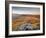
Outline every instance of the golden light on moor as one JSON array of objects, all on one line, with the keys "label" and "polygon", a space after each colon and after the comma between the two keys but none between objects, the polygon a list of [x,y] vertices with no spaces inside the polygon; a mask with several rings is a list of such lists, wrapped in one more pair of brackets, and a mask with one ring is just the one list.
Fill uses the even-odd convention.
[{"label": "golden light on moor", "polygon": [[[20,17],[18,17],[16,19],[12,20],[12,30],[13,30],[17,28],[17,26],[20,27],[22,24],[25,24],[25,23],[31,23],[32,24],[32,27],[34,29],[34,28],[41,28],[39,27],[40,26],[40,15],[21,15]],[[39,25],[36,25],[39,24]],[[38,26],[38,27],[37,27]]]}]

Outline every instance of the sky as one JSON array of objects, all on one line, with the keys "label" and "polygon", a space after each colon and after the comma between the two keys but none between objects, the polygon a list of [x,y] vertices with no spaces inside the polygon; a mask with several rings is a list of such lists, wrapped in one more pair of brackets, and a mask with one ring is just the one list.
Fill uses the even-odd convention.
[{"label": "sky", "polygon": [[40,8],[36,8],[30,7],[12,7],[12,13],[15,14],[28,14],[39,15],[40,13]]}]

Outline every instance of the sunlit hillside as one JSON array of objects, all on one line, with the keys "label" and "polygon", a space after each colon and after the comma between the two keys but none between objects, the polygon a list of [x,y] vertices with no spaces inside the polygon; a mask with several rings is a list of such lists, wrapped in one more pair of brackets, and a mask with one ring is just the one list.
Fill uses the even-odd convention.
[{"label": "sunlit hillside", "polygon": [[[39,27],[40,26],[40,15],[22,15],[17,17],[16,16],[14,16],[14,19],[12,18],[12,30],[14,30],[15,31],[17,27],[20,27],[21,25],[25,23],[31,23],[32,24],[32,27],[34,30],[35,28],[41,28]],[[39,24],[38,26],[37,24]],[[16,17],[16,18],[15,18]],[[19,28],[18,29],[19,29]]]}]

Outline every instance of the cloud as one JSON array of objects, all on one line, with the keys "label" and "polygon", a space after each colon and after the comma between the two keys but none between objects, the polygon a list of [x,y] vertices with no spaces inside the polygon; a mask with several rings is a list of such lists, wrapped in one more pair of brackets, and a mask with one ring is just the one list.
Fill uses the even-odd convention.
[{"label": "cloud", "polygon": [[40,8],[36,8],[26,7],[14,7],[12,8],[13,12],[13,13],[18,14],[40,14]]}]

